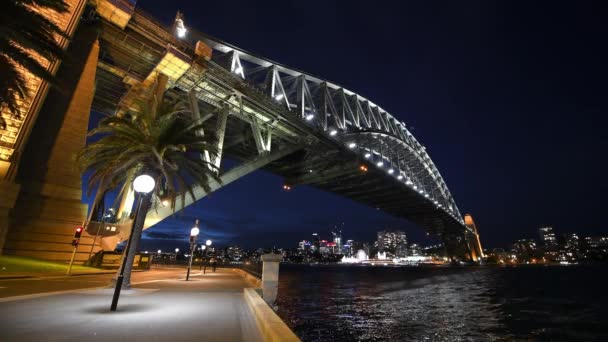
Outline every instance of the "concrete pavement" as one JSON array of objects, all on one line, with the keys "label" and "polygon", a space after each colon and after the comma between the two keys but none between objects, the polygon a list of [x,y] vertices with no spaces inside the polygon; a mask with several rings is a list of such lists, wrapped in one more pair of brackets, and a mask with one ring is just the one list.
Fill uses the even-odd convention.
[{"label": "concrete pavement", "polygon": [[[262,337],[251,311],[244,299],[243,289],[249,286],[241,276],[228,270],[203,275],[198,272],[191,273],[191,281],[185,282],[183,270],[155,270],[134,274],[134,288],[121,294],[117,313],[109,311],[113,291],[109,289],[81,289],[107,285],[112,275],[102,275],[33,280],[0,281],[0,294],[6,291],[30,297],[11,298],[5,297],[0,304],[0,341],[73,341],[83,339],[102,341],[260,341]],[[37,288],[68,289],[81,288],[72,292],[39,297],[35,292]]]}]

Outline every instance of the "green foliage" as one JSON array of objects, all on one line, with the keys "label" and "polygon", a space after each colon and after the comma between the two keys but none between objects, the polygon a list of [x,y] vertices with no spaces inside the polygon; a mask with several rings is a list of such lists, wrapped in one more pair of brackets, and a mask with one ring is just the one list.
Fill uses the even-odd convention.
[{"label": "green foliage", "polygon": [[[65,37],[65,33],[57,25],[32,8],[36,7],[49,9],[61,13],[68,12],[68,5],[62,0],[4,0],[0,12],[0,107],[6,106],[14,117],[20,117],[17,102],[19,98],[23,99],[26,95],[26,83],[24,75],[18,70],[17,65],[21,65],[34,75],[55,85],[54,76],[32,56],[31,50],[48,60],[65,58],[65,51],[57,44],[56,37]],[[0,117],[0,128],[5,128],[6,124],[5,120]]]},{"label": "green foliage", "polygon": [[183,101],[173,101],[165,100],[157,101],[154,96],[149,102],[137,101],[134,107],[138,109],[121,116],[113,116],[102,119],[97,127],[88,134],[100,139],[89,144],[79,153],[77,160],[83,171],[91,170],[88,187],[89,191],[96,189],[102,192],[123,184],[130,184],[137,175],[144,172],[155,177],[157,186],[155,190],[157,196],[170,200],[174,209],[176,198],[181,197],[183,207],[186,194],[190,194],[194,201],[193,187],[199,185],[209,192],[209,180],[214,179],[219,182],[218,171],[213,164],[206,162],[200,155],[207,150],[213,157],[216,153],[214,134],[201,136],[202,120],[193,120],[192,114]]}]

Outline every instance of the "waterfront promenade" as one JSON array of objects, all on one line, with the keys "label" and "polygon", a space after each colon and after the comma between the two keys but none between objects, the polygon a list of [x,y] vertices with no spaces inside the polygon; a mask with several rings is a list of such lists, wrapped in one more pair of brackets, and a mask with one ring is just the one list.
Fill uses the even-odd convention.
[{"label": "waterfront promenade", "polygon": [[3,341],[71,341],[83,339],[102,341],[201,341],[263,341],[262,334],[256,322],[254,314],[247,304],[243,293],[244,289],[251,286],[238,274],[229,270],[219,270],[215,273],[202,274],[197,271],[191,274],[190,280],[186,283],[184,269],[175,269],[133,273],[133,289],[122,291],[117,312],[109,312],[113,289],[103,287],[111,280],[112,274],[104,274],[70,277],[45,277],[26,279],[0,280],[0,315],[2,319],[0,329]]}]

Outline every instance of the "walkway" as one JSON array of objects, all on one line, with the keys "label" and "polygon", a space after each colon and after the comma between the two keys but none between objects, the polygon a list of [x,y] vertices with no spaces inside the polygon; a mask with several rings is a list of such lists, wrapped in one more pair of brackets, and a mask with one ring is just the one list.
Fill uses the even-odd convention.
[{"label": "walkway", "polygon": [[[243,289],[249,285],[239,275],[228,270],[220,270],[216,273],[201,274],[197,271],[191,275],[191,281],[187,282],[183,279],[161,279],[149,280],[134,285],[134,289],[122,292],[117,312],[109,312],[113,289],[76,290],[72,292],[17,300],[3,299],[0,303],[0,333],[2,341],[69,341],[89,339],[102,341],[262,341],[261,335],[252,314],[243,297]],[[134,276],[134,284],[139,281]],[[151,274],[158,271],[145,272]]]}]

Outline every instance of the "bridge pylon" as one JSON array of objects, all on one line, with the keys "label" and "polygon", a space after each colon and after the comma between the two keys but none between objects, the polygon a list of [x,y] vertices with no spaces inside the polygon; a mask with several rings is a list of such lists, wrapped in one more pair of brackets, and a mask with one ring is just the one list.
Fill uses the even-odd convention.
[{"label": "bridge pylon", "polygon": [[[60,87],[50,88],[45,100],[45,92],[39,87],[28,95],[41,103],[38,113],[31,106],[28,116],[30,126],[22,126],[20,134],[23,138],[13,155],[11,168],[4,176],[3,184],[11,184],[15,190],[13,206],[8,209],[9,215],[0,234],[4,239],[0,241],[3,254],[33,257],[59,261],[69,261],[72,249],[70,242],[75,227],[82,225],[87,213],[88,205],[82,202],[81,175],[74,161],[75,154],[85,145],[90,112],[94,96],[95,79],[100,48],[95,24],[80,21],[85,1],[67,1],[71,6],[72,12],[65,18],[65,25],[78,25],[67,51],[68,57],[57,70],[56,75],[62,82]],[[77,261],[86,260],[92,245],[92,237],[83,232],[76,256]],[[95,253],[100,248],[92,248]]]}]

